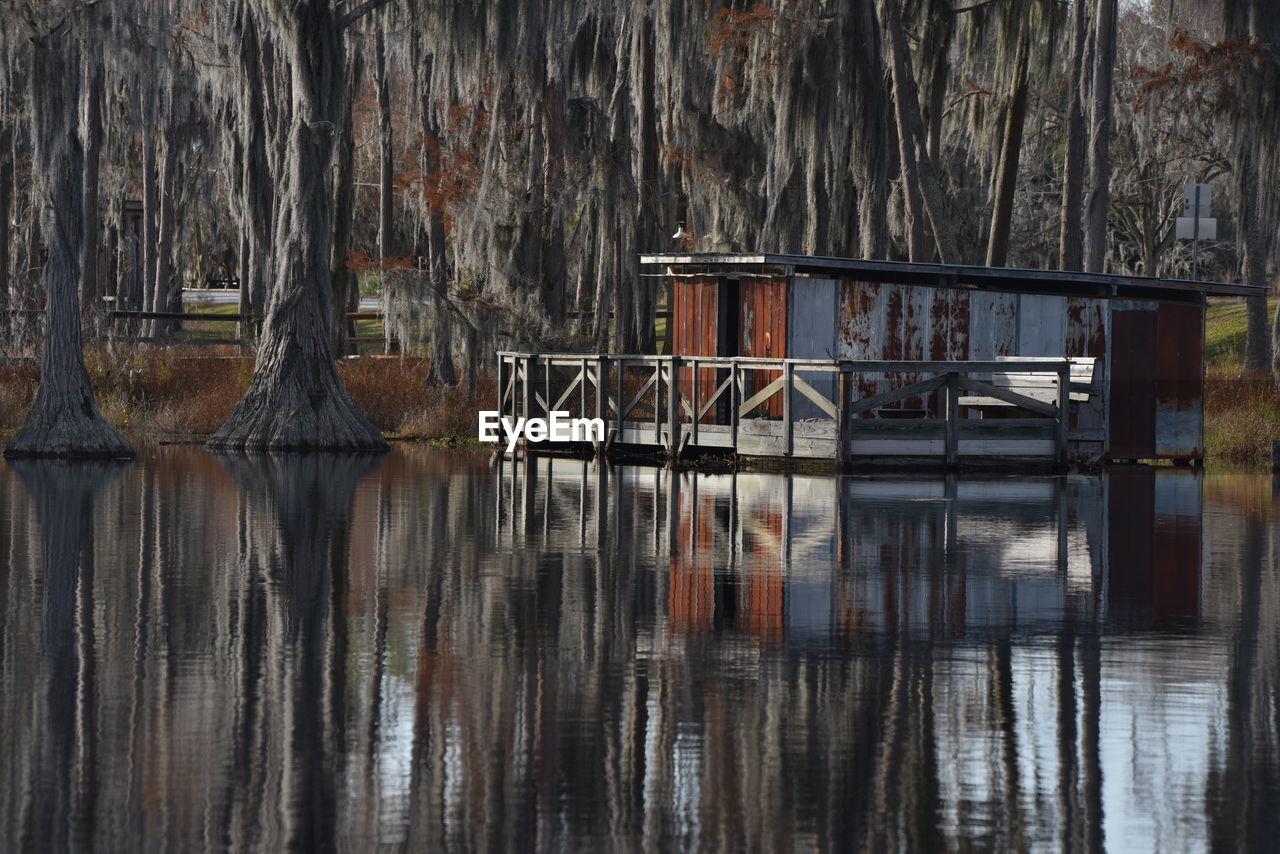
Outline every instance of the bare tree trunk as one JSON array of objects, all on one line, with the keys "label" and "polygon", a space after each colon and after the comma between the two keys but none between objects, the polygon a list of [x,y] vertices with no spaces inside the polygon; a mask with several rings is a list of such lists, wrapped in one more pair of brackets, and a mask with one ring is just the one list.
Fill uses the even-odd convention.
[{"label": "bare tree trunk", "polygon": [[566,269],[562,199],[565,137],[564,116],[564,87],[562,82],[557,80],[547,87],[541,132],[544,150],[543,171],[543,200],[540,229],[544,246],[541,256],[540,280],[542,288],[542,301],[554,329],[561,328],[565,318],[566,300]]},{"label": "bare tree trunk", "polygon": [[333,223],[332,196],[328,187],[336,135],[350,98],[344,68],[341,12],[325,0],[283,8],[264,2],[254,7],[272,18],[285,50],[280,58],[291,71],[292,114],[286,132],[287,156],[275,235],[274,283],[253,379],[245,396],[208,445],[217,448],[251,450],[387,449],[386,441],[349,398],[336,369],[331,336],[332,293],[329,281]]},{"label": "bare tree trunk", "polygon": [[[1242,85],[1243,108],[1236,117],[1234,132],[1236,162],[1233,166],[1237,184],[1237,216],[1242,274],[1246,283],[1271,287],[1276,270],[1276,221],[1280,211],[1280,194],[1276,191],[1274,177],[1280,165],[1280,43],[1280,22],[1271,0],[1231,0],[1221,6],[1227,36],[1253,36],[1261,45],[1255,74]],[[1280,358],[1272,363],[1274,347],[1273,334],[1280,334],[1280,318],[1274,319],[1274,332],[1269,328],[1267,295],[1246,299],[1247,321],[1243,374],[1261,375],[1269,369],[1280,383]]]},{"label": "bare tree trunk", "polygon": [[[639,123],[636,156],[637,194],[636,249],[643,251],[658,250],[661,231],[655,199],[659,196],[657,111],[655,99],[655,49],[652,17],[646,13],[638,30],[635,55],[639,58],[637,119]],[[656,350],[655,307],[654,290],[637,277],[635,281],[637,286],[635,344],[639,353],[650,353]]]},{"label": "bare tree trunk", "polygon": [[[130,216],[122,204],[118,212],[122,237],[123,251],[125,255],[123,288],[119,289],[117,307],[125,310],[138,311],[143,309],[144,291],[142,278],[143,260],[143,250],[140,224],[136,218]],[[135,334],[135,325],[131,323],[128,327],[130,334]]]},{"label": "bare tree trunk", "polygon": [[96,57],[87,57],[84,64],[83,117],[82,135],[85,141],[84,185],[84,237],[80,252],[82,309],[86,309],[92,316],[97,316],[98,278],[97,267],[99,240],[99,164],[103,133],[101,114],[103,93],[102,66]]},{"label": "bare tree trunk", "polygon": [[[1269,324],[1267,299],[1265,295],[1246,298],[1246,326],[1245,351],[1243,356],[1242,373],[1246,375],[1263,375],[1270,369],[1272,357],[1272,331]],[[1257,285],[1269,285],[1266,260],[1262,253],[1257,250],[1257,240],[1251,241],[1246,237],[1246,246],[1242,266],[1243,278],[1246,283]],[[1244,230],[1248,231],[1250,226],[1244,225]]]},{"label": "bare tree trunk", "polygon": [[75,34],[60,27],[48,35],[38,34],[31,39],[30,97],[35,161],[36,196],[46,227],[48,258],[43,271],[46,307],[40,384],[26,422],[3,453],[8,457],[132,457],[130,444],[101,416],[83,361],[79,313],[80,253],[84,223],[83,203],[84,151],[77,130],[81,75]]},{"label": "bare tree trunk", "polygon": [[927,43],[933,50],[933,55],[926,58],[928,68],[927,89],[928,98],[926,120],[926,148],[929,161],[935,172],[941,172],[943,168],[941,146],[942,128],[946,105],[946,98],[949,81],[950,63],[949,50],[939,48],[950,44],[955,22],[955,13],[941,13],[930,16],[926,23]]},{"label": "bare tree trunk", "polygon": [[909,65],[909,53],[898,0],[880,0],[882,23],[888,37],[891,76],[898,143],[900,175],[902,179],[906,218],[906,232],[908,259],[912,261],[928,261],[931,256],[927,243],[926,216],[921,188],[910,111],[917,103]]},{"label": "bare tree trunk", "polygon": [[387,279],[388,268],[387,263],[393,256],[393,180],[394,176],[393,155],[393,130],[390,95],[390,85],[385,57],[385,21],[378,26],[375,52],[377,67],[377,93],[380,123],[378,252],[382,278],[381,287],[383,306],[384,352],[391,353],[391,294]]},{"label": "bare tree trunk", "polygon": [[[11,260],[10,243],[12,236],[11,220],[13,215],[13,183],[16,176],[12,150],[13,127],[9,121],[5,121],[0,127],[0,310],[10,308],[12,303],[11,282]],[[5,336],[6,343],[10,340],[9,316],[6,314],[0,318],[0,335]]]},{"label": "bare tree trunk", "polygon": [[860,117],[857,140],[851,147],[851,155],[857,167],[854,172],[857,202],[854,211],[858,221],[858,248],[863,258],[886,258],[890,241],[888,219],[882,212],[889,193],[888,164],[888,135],[890,120],[883,78],[883,60],[874,3],[858,3],[847,17],[845,29],[849,43],[854,44],[855,71],[859,84],[856,88],[855,106]]},{"label": "bare tree trunk", "polygon": [[267,58],[259,25],[252,12],[242,5],[238,10],[239,64],[242,80],[237,99],[243,147],[240,183],[242,195],[241,227],[243,252],[241,286],[241,312],[251,319],[242,325],[241,338],[256,339],[260,332],[262,316],[266,308],[266,297],[270,275],[270,220],[274,202],[274,182],[271,177],[267,149],[267,110],[265,98]]},{"label": "bare tree trunk", "polygon": [[[343,117],[334,173],[334,222],[332,258],[330,262],[333,292],[333,315],[331,319],[334,352],[339,355],[355,353],[358,346],[350,340],[355,334],[354,324],[346,316],[359,305],[359,291],[356,272],[347,264],[354,222],[355,198],[354,152],[355,146],[354,129],[352,112],[348,103]],[[359,91],[363,77],[363,60],[359,51],[349,51],[347,66],[347,84],[351,92]]]},{"label": "bare tree trunk", "polygon": [[[942,186],[927,157],[922,157],[924,138],[917,85],[912,71],[910,53],[902,21],[900,0],[879,0],[882,18],[881,22],[888,39],[895,117],[897,123],[899,158],[907,211],[908,251],[910,260],[927,261],[933,258],[944,263],[957,259],[957,243],[953,225],[947,221],[944,213],[945,201]],[[930,251],[928,238],[931,231],[933,239],[934,256]]]},{"label": "bare tree trunk", "polygon": [[[446,236],[442,212],[436,202],[428,202],[426,229],[427,259],[425,271],[431,315],[429,319],[428,350],[430,358],[428,378],[430,382],[451,386],[458,382],[453,356],[453,310],[448,297],[448,273],[446,267]],[[421,81],[421,99],[424,147],[423,175],[426,182],[438,181],[440,168],[439,151],[440,137],[431,102],[434,56],[427,56],[420,65]]]},{"label": "bare tree trunk", "polygon": [[996,180],[994,204],[987,251],[986,263],[988,267],[1006,266],[1008,246],[1027,105],[1028,91],[1029,38],[1025,23],[1018,37],[1011,97],[1006,114],[1002,137],[1002,147]]},{"label": "bare tree trunk", "polygon": [[145,95],[148,104],[144,110],[142,140],[142,281],[143,299],[142,310],[147,311],[156,311],[154,285],[156,277],[156,268],[158,233],[158,200],[155,125],[157,119],[155,83],[151,83],[151,92]]},{"label": "bare tree trunk", "polygon": [[1097,0],[1094,65],[1092,80],[1090,167],[1091,188],[1088,196],[1087,221],[1084,244],[1085,270],[1092,272],[1104,272],[1107,240],[1107,220],[1109,207],[1110,155],[1110,140],[1112,119],[1112,85],[1115,61],[1117,0]]},{"label": "bare tree trunk", "polygon": [[103,280],[103,296],[112,298],[109,307],[115,307],[119,280],[119,255],[120,251],[119,226],[114,220],[107,227],[107,242],[104,254],[106,269],[102,272]]},{"label": "bare tree trunk", "polygon": [[1081,213],[1086,145],[1084,116],[1085,48],[1088,40],[1087,19],[1084,2],[1074,2],[1072,6],[1071,66],[1069,70],[1069,88],[1066,112],[1063,188],[1060,217],[1059,252],[1059,267],[1064,270],[1080,270],[1083,263],[1083,244],[1081,230]]},{"label": "bare tree trunk", "polygon": [[[178,155],[183,142],[184,132],[182,123],[172,117],[166,128],[163,154],[158,181],[159,200],[154,249],[154,280],[147,284],[153,294],[151,301],[155,312],[181,313],[181,284],[173,282],[172,257],[174,232],[177,216],[176,210],[177,180],[179,168]],[[156,319],[150,324],[153,336],[161,337],[173,335],[178,325],[176,321]]]},{"label": "bare tree trunk", "polygon": [[[609,315],[611,310],[611,302],[608,283],[614,280],[618,272],[612,256],[619,247],[615,247],[610,252],[610,241],[601,239],[600,243],[601,249],[596,260],[596,279],[592,336],[597,352],[607,353],[609,345],[608,336]],[[613,183],[609,182],[605,190],[604,205],[606,210],[612,210],[615,204],[613,193]],[[607,223],[601,218],[603,227],[607,227]]]},{"label": "bare tree trunk", "polygon": [[391,258],[393,197],[393,130],[390,97],[390,86],[385,55],[385,28],[379,25],[376,36],[375,55],[380,142],[379,153],[379,206],[378,229],[378,254],[380,264]]}]

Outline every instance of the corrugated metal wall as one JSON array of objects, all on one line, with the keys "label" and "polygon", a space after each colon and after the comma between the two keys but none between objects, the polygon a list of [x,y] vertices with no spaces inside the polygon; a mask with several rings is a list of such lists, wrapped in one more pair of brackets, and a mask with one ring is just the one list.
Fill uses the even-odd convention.
[{"label": "corrugated metal wall", "polygon": [[[674,278],[672,288],[672,313],[670,322],[674,324],[671,337],[674,355],[717,356],[719,294],[721,287],[719,280],[704,278]],[[716,370],[698,369],[698,409],[710,398],[715,386]],[[681,368],[679,381],[685,397],[692,400],[693,368]],[[709,422],[713,420],[714,413],[708,413],[704,421]]]},{"label": "corrugated metal wall", "polygon": [[[903,360],[960,360],[968,358],[972,305],[968,291],[908,285],[844,281],[837,323],[835,347],[837,358]],[[896,386],[916,381],[916,374],[877,378],[860,375],[854,393],[861,398]],[[916,409],[930,408],[931,401],[909,399],[891,408]]]},{"label": "corrugated metal wall", "polygon": [[1201,306],[1161,302],[1157,310],[1156,339],[1155,416],[1156,422],[1156,455],[1167,457],[1186,457],[1198,455],[1203,445],[1203,336],[1204,312]]},{"label": "corrugated metal wall", "polygon": [[1111,305],[1112,342],[1109,363],[1111,373],[1110,396],[1111,410],[1108,455],[1113,458],[1185,458],[1203,455],[1203,335],[1204,309],[1200,305],[1152,301],[1114,301]]},{"label": "corrugated metal wall", "polygon": [[[739,282],[740,308],[739,331],[739,355],[763,358],[785,358],[790,354],[787,348],[788,278],[742,278]],[[747,398],[778,377],[780,372],[772,371],[751,371],[746,374],[743,397]],[[771,397],[759,406],[759,411],[781,418],[784,408],[782,394]]]}]

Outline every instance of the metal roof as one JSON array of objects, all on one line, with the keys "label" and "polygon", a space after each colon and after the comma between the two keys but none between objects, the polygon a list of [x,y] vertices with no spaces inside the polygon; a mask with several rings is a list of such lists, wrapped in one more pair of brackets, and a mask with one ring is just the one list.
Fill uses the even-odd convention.
[{"label": "metal roof", "polygon": [[1147,277],[1066,271],[872,260],[773,253],[657,253],[640,255],[641,265],[662,265],[668,268],[667,275],[724,275],[732,273],[747,275],[775,274],[830,275],[842,278],[857,277],[869,282],[914,284],[938,287],[956,287],[998,291],[1112,298],[1189,300],[1203,295],[1226,296],[1263,296],[1267,290],[1266,286],[1165,279]]}]

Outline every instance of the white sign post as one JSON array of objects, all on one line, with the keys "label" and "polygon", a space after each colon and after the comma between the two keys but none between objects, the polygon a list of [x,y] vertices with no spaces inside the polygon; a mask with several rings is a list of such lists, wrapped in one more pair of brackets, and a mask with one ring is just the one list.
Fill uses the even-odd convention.
[{"label": "white sign post", "polygon": [[1209,240],[1216,240],[1216,219],[1209,216],[1211,209],[1211,187],[1207,184],[1186,184],[1184,188],[1184,209],[1182,215],[1177,218],[1175,237],[1179,239],[1187,239],[1193,241],[1193,279],[1198,280],[1198,265],[1199,241],[1202,237]]}]

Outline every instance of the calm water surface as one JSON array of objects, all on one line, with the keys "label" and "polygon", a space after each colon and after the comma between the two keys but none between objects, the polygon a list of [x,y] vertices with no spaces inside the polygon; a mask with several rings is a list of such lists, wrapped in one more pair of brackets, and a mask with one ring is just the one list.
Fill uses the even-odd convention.
[{"label": "calm water surface", "polygon": [[158,448],[131,465],[0,462],[0,846],[8,850],[394,849],[419,850],[1266,850],[1280,835],[1280,516],[1270,477],[1143,469],[1057,478],[837,477],[769,474],[701,475],[557,460],[489,468],[481,457],[428,449],[398,449],[387,457],[217,458],[198,448]]}]

